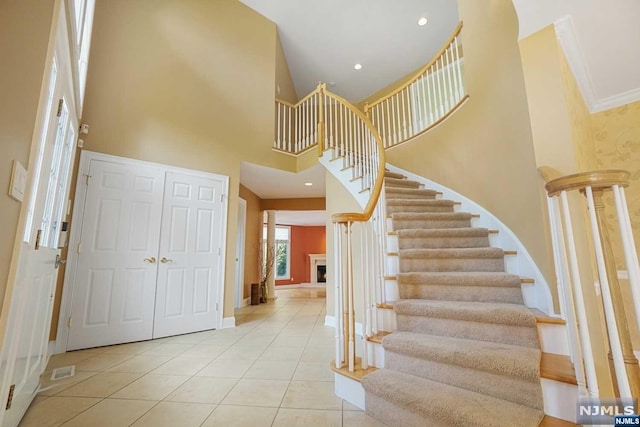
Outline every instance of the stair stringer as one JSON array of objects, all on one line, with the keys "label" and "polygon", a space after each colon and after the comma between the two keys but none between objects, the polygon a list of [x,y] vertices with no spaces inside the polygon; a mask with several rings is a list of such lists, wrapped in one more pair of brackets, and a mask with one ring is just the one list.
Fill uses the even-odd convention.
[{"label": "stair stringer", "polygon": [[553,307],[553,300],[547,282],[523,244],[509,228],[490,212],[472,200],[438,183],[387,163],[388,170],[406,175],[408,179],[419,182],[426,188],[438,191],[443,194],[442,198],[462,202],[456,210],[459,211],[480,214],[480,218],[474,218],[473,226],[499,230],[499,233],[491,236],[491,246],[498,247],[508,250],[516,250],[518,254],[505,257],[505,271],[524,277],[535,279],[533,284],[522,284],[524,302],[527,307],[536,308],[550,316],[557,317]]}]

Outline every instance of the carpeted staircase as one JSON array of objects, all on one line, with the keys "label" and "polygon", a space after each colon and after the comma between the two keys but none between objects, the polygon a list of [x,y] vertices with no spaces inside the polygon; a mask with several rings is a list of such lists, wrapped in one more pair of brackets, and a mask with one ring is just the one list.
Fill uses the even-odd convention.
[{"label": "carpeted staircase", "polygon": [[385,368],[364,377],[362,383],[366,393],[366,410],[369,415],[392,427],[459,426],[498,427],[506,426],[531,427],[539,425],[544,415],[540,376],[540,352],[535,317],[523,304],[520,277],[504,273],[504,250],[489,246],[489,230],[471,227],[472,214],[454,211],[454,202],[436,199],[436,192],[419,188],[420,184],[395,173],[387,172],[385,182],[387,213],[391,215],[399,246],[399,266],[398,285],[401,300],[394,303],[398,329],[381,340],[385,350]]}]

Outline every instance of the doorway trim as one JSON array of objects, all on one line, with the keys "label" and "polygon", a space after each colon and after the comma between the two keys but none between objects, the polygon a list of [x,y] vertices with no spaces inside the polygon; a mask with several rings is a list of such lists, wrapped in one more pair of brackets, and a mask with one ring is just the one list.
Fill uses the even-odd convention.
[{"label": "doorway trim", "polygon": [[141,165],[161,168],[166,171],[192,175],[210,179],[215,179],[223,182],[221,229],[221,240],[220,257],[218,263],[218,279],[220,284],[218,292],[218,306],[217,325],[221,330],[224,326],[224,299],[227,235],[229,180],[228,176],[157,163],[84,150],[81,153],[76,182],[75,196],[73,204],[71,229],[68,254],[62,294],[55,346],[55,354],[65,353],[69,334],[69,324],[79,255],[78,249],[82,227],[77,221],[81,221],[84,217],[84,209],[87,190],[86,179],[89,174],[90,162],[94,160],[117,163],[134,166]]},{"label": "doorway trim", "polygon": [[245,256],[246,229],[247,213],[247,202],[245,199],[238,197],[238,214],[237,237],[237,247],[236,251],[238,256],[236,262],[236,273],[235,296],[235,307],[239,308],[244,306],[244,278]]}]

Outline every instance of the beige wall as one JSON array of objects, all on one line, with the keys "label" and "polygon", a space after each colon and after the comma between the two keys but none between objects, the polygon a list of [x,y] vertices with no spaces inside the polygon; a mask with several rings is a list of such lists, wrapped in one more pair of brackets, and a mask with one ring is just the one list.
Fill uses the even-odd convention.
[{"label": "beige wall", "polygon": [[458,0],[460,17],[464,23],[462,37],[465,48],[465,80],[471,100],[444,123],[425,135],[387,152],[388,162],[441,183],[478,202],[497,216],[516,233],[549,281],[553,276],[549,262],[543,216],[543,206],[537,173],[523,76],[517,40],[517,18],[510,0],[480,2],[473,0]]},{"label": "beige wall", "polygon": [[299,99],[296,92],[285,55],[282,47],[279,35],[276,34],[276,90],[275,94],[276,98],[295,104]]},{"label": "beige wall", "polygon": [[246,227],[245,232],[244,287],[243,298],[248,298],[250,295],[250,284],[260,282],[259,271],[260,247],[262,235],[263,217],[263,212],[261,206],[262,200],[250,190],[244,186],[240,184],[239,193],[239,197],[245,200],[247,204]]},{"label": "beige wall", "polygon": [[8,196],[8,192],[13,160],[18,160],[26,169],[29,165],[30,153],[41,89],[45,70],[55,0],[0,1],[0,93],[2,97],[0,104],[0,146],[2,154],[0,158],[0,217],[3,225],[0,229],[0,308],[4,300],[7,281],[17,230],[21,204]]},{"label": "beige wall", "polygon": [[142,0],[97,0],[83,121],[91,126],[90,134],[85,137],[85,149],[230,176],[227,254],[225,285],[224,317],[233,316],[234,289],[236,232],[240,160],[291,171],[295,170],[295,159],[272,151],[276,57],[276,29],[274,24],[235,0],[200,1]]}]

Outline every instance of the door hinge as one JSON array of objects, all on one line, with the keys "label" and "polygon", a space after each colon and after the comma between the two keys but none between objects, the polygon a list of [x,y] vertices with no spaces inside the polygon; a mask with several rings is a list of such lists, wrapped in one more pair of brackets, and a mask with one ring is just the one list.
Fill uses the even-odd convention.
[{"label": "door hinge", "polygon": [[42,230],[40,229],[38,230],[37,231],[35,245],[35,250],[39,250],[40,248],[40,243],[42,232]]},{"label": "door hinge", "polygon": [[57,110],[57,114],[56,115],[57,117],[61,117],[61,115],[64,103],[64,99],[59,99]]},{"label": "door hinge", "polygon": [[13,398],[15,389],[15,384],[14,384],[10,386],[9,391],[8,397],[6,405],[5,410],[7,410],[11,409],[12,403]]},{"label": "door hinge", "polygon": [[72,317],[69,317],[68,320],[67,324],[68,328],[71,328],[72,321]]},{"label": "door hinge", "polygon": [[90,182],[90,179],[92,176],[88,174],[84,174],[83,176],[85,176],[86,180],[86,185],[88,186]]},{"label": "door hinge", "polygon": [[79,242],[77,246],[77,253],[80,254],[81,250],[81,242]]},{"label": "door hinge", "polygon": [[216,305],[216,312],[219,311],[219,306],[217,302]]},{"label": "door hinge", "polygon": [[224,202],[225,194],[221,194],[220,200],[222,204]]},{"label": "door hinge", "polygon": [[221,255],[221,248],[218,248],[218,255]]}]

